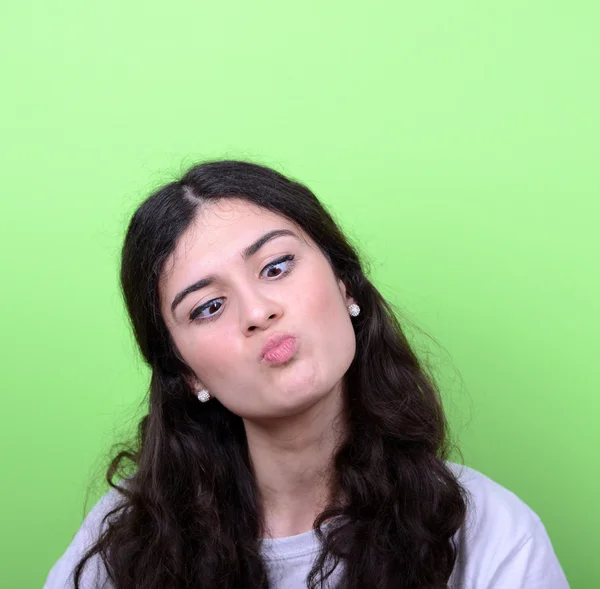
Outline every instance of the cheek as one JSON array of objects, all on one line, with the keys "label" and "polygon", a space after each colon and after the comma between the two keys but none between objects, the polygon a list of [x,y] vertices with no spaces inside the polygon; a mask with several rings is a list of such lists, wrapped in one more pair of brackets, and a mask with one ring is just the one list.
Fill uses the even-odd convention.
[{"label": "cheek", "polygon": [[191,328],[189,334],[181,344],[183,357],[199,377],[208,377],[212,380],[221,378],[231,372],[231,365],[235,362],[234,355],[229,338],[216,330],[212,333],[205,331],[200,338],[199,332],[203,327]]},{"label": "cheek", "polygon": [[347,348],[354,346],[354,331],[344,299],[334,279],[328,275],[324,277],[323,275],[315,277],[299,303],[307,324],[310,323],[322,345],[330,355],[337,348],[343,347]]},{"label": "cheek", "polygon": [[356,349],[356,339],[354,329],[342,295],[335,281],[321,279],[321,281],[314,281],[311,288],[307,290],[305,298],[302,304],[303,317],[299,317],[301,324],[301,334],[305,335],[309,344],[305,362],[299,364],[297,389],[303,390],[307,387],[311,390],[326,391],[334,388],[347,371],[355,355]]},{"label": "cheek", "polygon": [[344,301],[335,281],[327,274],[320,273],[315,275],[306,283],[309,285],[302,294],[300,301],[303,311],[307,318],[312,317],[323,321],[324,325],[339,321],[341,315],[344,310]]}]

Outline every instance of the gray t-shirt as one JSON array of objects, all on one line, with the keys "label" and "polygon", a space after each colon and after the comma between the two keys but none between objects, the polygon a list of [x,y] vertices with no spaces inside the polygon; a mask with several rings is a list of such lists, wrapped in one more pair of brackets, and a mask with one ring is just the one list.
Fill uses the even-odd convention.
[{"label": "gray t-shirt", "polygon": [[[458,548],[457,562],[449,582],[450,589],[570,589],[543,524],[535,512],[514,494],[478,471],[450,462],[449,466],[459,478],[460,483],[467,489],[470,499],[465,523],[455,536]],[[307,576],[320,546],[314,530],[291,537],[262,539],[262,550],[272,589],[305,589]],[[92,509],[64,553],[50,570],[43,589],[69,589],[73,587],[71,576],[74,567],[85,551],[98,535],[102,517],[120,496],[112,488]],[[110,589],[102,563],[97,559],[85,569],[82,585],[84,589]],[[334,583],[341,571],[339,566],[329,580]]]}]

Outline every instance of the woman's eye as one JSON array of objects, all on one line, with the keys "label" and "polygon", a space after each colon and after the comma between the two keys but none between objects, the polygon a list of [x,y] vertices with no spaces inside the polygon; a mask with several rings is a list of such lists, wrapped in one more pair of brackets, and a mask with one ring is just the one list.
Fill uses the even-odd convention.
[{"label": "woman's eye", "polygon": [[267,274],[273,269],[280,267],[287,262],[289,262],[284,268],[284,270],[278,274],[274,276],[272,274],[268,277],[273,277],[277,278],[290,272],[293,266],[294,262],[294,255],[287,255],[282,257],[267,265],[263,270],[263,272],[268,271]]},{"label": "woman's eye", "polygon": [[[200,321],[200,322],[212,319],[218,311],[223,304],[218,301],[221,299],[214,299],[203,305],[194,309],[190,315],[190,321]],[[212,311],[212,313],[204,314],[205,311]]]},{"label": "woman's eye", "polygon": [[[218,317],[220,308],[224,305],[219,301],[222,299],[214,299],[198,307],[191,312],[189,321],[204,322],[210,321]],[[287,255],[270,263],[262,270],[261,275],[265,274],[269,278],[273,278],[277,279],[289,273],[292,269],[294,265],[294,255]],[[275,274],[272,273],[274,270]]]}]

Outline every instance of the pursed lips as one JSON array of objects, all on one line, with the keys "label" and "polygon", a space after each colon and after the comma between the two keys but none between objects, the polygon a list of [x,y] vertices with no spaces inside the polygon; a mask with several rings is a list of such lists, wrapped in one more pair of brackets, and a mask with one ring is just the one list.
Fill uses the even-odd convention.
[{"label": "pursed lips", "polygon": [[282,334],[277,334],[270,337],[265,344],[262,349],[260,355],[259,360],[263,360],[264,356],[271,350],[279,345],[286,340],[291,338],[295,339],[294,335],[287,333]]}]

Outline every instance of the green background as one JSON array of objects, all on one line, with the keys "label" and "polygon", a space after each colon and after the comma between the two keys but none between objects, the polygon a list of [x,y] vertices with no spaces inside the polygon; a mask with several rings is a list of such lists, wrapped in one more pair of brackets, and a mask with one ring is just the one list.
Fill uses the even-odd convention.
[{"label": "green background", "polygon": [[[4,2],[0,10],[1,76],[1,308],[2,474],[0,587],[10,589],[39,587],[100,493],[105,455],[111,444],[131,431],[149,376],[137,356],[121,302],[117,279],[119,250],[127,221],[137,204],[151,190],[202,158],[244,158],[265,163],[308,184],[333,212],[371,264],[372,281],[400,308],[417,348],[437,371],[457,439],[467,462],[515,492],[541,515],[573,589],[600,587],[599,486],[600,180],[600,9],[594,1],[414,2],[283,1],[44,2]],[[418,334],[411,324],[427,332],[436,342]]]}]

